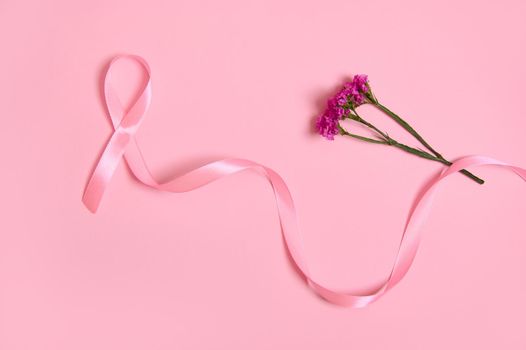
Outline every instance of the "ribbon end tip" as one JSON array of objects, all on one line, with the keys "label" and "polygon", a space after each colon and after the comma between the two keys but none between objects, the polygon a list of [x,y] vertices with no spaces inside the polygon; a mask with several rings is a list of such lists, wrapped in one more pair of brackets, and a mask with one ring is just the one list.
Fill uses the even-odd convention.
[{"label": "ribbon end tip", "polygon": [[89,202],[84,199],[82,201],[85,206],[90,212],[94,214],[96,213],[98,208],[98,204],[96,204]]}]

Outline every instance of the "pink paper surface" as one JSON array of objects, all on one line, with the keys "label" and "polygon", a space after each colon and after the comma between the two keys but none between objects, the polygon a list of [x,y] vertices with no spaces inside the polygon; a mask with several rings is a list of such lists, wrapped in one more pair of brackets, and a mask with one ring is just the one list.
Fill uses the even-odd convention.
[{"label": "pink paper surface", "polygon": [[[152,67],[153,101],[137,138],[151,169],[162,179],[222,157],[247,157],[274,168],[287,182],[295,199],[312,275],[332,287],[358,291],[386,277],[413,199],[424,184],[443,167],[394,150],[346,139],[327,142],[312,132],[312,120],[323,109],[324,101],[344,78],[356,73],[368,73],[378,99],[410,121],[430,143],[451,159],[468,154],[483,154],[526,167],[526,124],[522,104],[526,76],[524,40],[526,3],[506,0],[493,4],[470,1],[431,2],[347,1],[141,1],[2,1],[0,7],[2,125],[0,131],[2,153],[0,243],[0,349],[251,349],[298,348],[363,349],[526,348],[524,329],[526,273],[525,235],[526,187],[513,175],[494,168],[474,169],[488,182],[481,187],[460,175],[452,176],[438,193],[415,263],[404,281],[377,303],[359,311],[333,306],[316,297],[298,277],[285,254],[270,186],[252,173],[239,174],[194,192],[178,195],[162,194],[139,185],[121,163],[96,216],[80,203],[84,187],[97,158],[112,131],[101,97],[101,81],[109,60],[118,53],[136,53],[146,58]],[[120,66],[122,97],[132,98],[142,76],[133,64]],[[362,113],[406,141],[411,141],[395,125],[365,106]]]}]

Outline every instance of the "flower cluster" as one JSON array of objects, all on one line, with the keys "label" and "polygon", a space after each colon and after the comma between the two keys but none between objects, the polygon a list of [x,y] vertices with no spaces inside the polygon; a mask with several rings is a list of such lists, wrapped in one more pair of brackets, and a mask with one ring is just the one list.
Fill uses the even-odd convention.
[{"label": "flower cluster", "polygon": [[318,117],[316,121],[316,129],[318,133],[329,140],[333,140],[335,135],[339,134],[339,121],[343,119],[351,108],[353,109],[365,102],[365,95],[369,90],[368,80],[367,75],[355,75],[351,81],[345,83],[342,89],[334,96],[328,100],[327,107],[323,114]]},{"label": "flower cluster", "polygon": [[[375,144],[379,144],[389,146],[420,157],[438,162],[449,166],[453,163],[446,159],[431,146],[418,132],[399,116],[380,103],[371,90],[367,75],[355,75],[351,81],[345,83],[339,92],[328,100],[327,107],[323,114],[318,117],[316,121],[316,129],[320,135],[329,140],[334,140],[335,135],[340,135]],[[357,107],[363,104],[370,104],[388,116],[415,138],[426,150],[420,148],[416,148],[399,142],[377,127],[363,118],[358,112]],[[362,125],[371,131],[372,137],[356,134],[345,129],[339,122],[345,119],[350,119],[354,122]],[[484,181],[467,170],[463,169],[459,171],[479,184],[484,184]]]}]

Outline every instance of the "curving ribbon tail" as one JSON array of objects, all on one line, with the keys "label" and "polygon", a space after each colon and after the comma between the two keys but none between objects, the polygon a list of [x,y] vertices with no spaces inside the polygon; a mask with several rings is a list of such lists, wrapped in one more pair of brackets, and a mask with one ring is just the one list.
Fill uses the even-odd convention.
[{"label": "curving ribbon tail", "polygon": [[[486,165],[493,165],[512,171],[526,181],[526,169],[511,165],[492,158],[481,156],[470,156],[459,159],[428,184],[427,188],[416,200],[405,227],[391,271],[384,283],[366,293],[357,295],[330,289],[317,282],[310,274],[302,247],[302,242],[293,199],[285,182],[278,173],[267,167],[247,159],[226,159],[213,162],[162,183],[156,181],[148,169],[134,136],[149,106],[151,99],[150,67],[142,57],[131,55],[122,55],[114,58],[110,63],[104,82],[104,93],[106,105],[115,130],[97,164],[84,193],[83,202],[90,211],[96,212],[106,189],[119,162],[124,157],[134,176],[143,184],[161,191],[178,193],[190,191],[227,176],[246,170],[256,171],[269,182],[274,192],[282,232],[286,246],[294,262],[310,287],[319,295],[333,304],[357,308],[365,306],[377,300],[403,279],[413,262],[421,238],[420,229],[430,210],[434,195],[443,179],[460,170]],[[115,63],[122,59],[132,59],[141,64],[147,74],[148,80],[142,92],[130,109],[126,111],[117,96],[111,84],[111,73]]]}]

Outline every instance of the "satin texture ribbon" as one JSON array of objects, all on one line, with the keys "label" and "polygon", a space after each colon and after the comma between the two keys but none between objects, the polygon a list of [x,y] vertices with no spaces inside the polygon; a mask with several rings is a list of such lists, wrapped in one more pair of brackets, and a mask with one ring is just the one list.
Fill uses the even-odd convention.
[{"label": "satin texture ribbon", "polygon": [[[430,210],[434,194],[444,179],[460,170],[485,165],[494,165],[514,172],[526,182],[526,169],[515,166],[484,156],[469,156],[458,160],[443,170],[439,176],[430,182],[416,201],[409,215],[392,268],[385,282],[365,293],[358,295],[330,289],[317,282],[310,274],[302,247],[302,241],[293,199],[285,181],[274,170],[250,160],[233,158],[216,161],[202,166],[183,175],[164,182],[157,182],[148,169],[134,136],[149,106],[151,99],[150,69],[147,62],[141,57],[132,55],[122,55],[114,58],[110,63],[104,82],[104,96],[108,111],[114,127],[114,131],[96,166],[85,190],[83,202],[90,211],[96,212],[105,191],[119,162],[123,156],[135,177],[143,184],[161,191],[180,193],[194,190],[219,179],[247,170],[255,171],[269,182],[274,192],[283,238],[291,257],[308,285],[319,295],[331,303],[354,308],[363,307],[377,300],[398,283],[406,274],[413,262],[421,238],[420,229]],[[112,70],[116,62],[122,59],[131,59],[141,64],[148,78],[143,90],[131,108],[126,111],[112,86]]]}]

